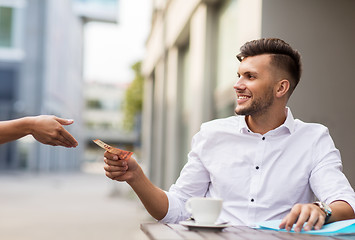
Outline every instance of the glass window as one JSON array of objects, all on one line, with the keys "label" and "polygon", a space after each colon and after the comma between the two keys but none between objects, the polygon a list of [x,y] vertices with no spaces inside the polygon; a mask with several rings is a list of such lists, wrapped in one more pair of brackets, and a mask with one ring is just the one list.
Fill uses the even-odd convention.
[{"label": "glass window", "polygon": [[12,23],[13,15],[13,9],[8,7],[0,7],[0,47],[11,47],[12,45],[12,29],[13,21]]},{"label": "glass window", "polygon": [[216,85],[215,100],[216,104],[217,118],[230,116],[234,113],[235,97],[233,87],[236,80],[237,68],[237,61],[236,55],[239,51],[239,46],[235,43],[238,43],[237,28],[237,6],[238,8],[237,0],[226,0],[219,10],[218,17],[217,54]]},{"label": "glass window", "polygon": [[109,5],[116,5],[118,4],[118,0],[74,0],[74,2],[78,2],[88,4],[94,4]]},{"label": "glass window", "polygon": [[89,109],[101,109],[103,108],[102,105],[101,101],[97,99],[90,99],[86,101],[86,107]]},{"label": "glass window", "polygon": [[14,99],[15,87],[15,82],[16,74],[15,70],[11,69],[0,69],[0,100],[11,101]]}]

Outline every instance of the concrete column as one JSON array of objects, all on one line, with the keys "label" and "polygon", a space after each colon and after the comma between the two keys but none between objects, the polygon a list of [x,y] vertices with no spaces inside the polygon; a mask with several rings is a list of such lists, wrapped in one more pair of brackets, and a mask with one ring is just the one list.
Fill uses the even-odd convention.
[{"label": "concrete column", "polygon": [[154,83],[154,78],[152,75],[145,80],[144,89],[144,99],[143,103],[142,124],[141,128],[142,130],[142,157],[143,163],[148,169],[146,173],[149,177],[153,175],[152,173],[153,169],[151,166],[150,160],[152,159],[152,147],[153,145],[152,140],[153,136],[152,132],[153,120],[153,105]]},{"label": "concrete column", "polygon": [[177,172],[179,160],[178,147],[179,147],[178,142],[178,102],[179,95],[178,90],[178,50],[175,46],[169,50],[168,54],[167,63],[167,72],[166,77],[167,77],[166,100],[166,123],[165,140],[166,144],[165,157],[165,169],[164,173],[165,177],[164,186],[167,190],[170,186],[174,182],[178,176],[178,172]]},{"label": "concrete column", "polygon": [[214,26],[213,22],[214,18],[214,11],[205,4],[200,4],[191,18],[190,29],[190,49],[191,63],[190,74],[191,88],[189,94],[194,98],[191,104],[191,119],[190,138],[200,129],[200,124],[213,118],[213,102],[214,75],[215,73],[213,65],[214,58],[213,60],[215,46],[213,33]]},{"label": "concrete column", "polygon": [[153,107],[153,115],[152,130],[153,128],[152,137],[152,156],[151,163],[154,168],[152,169],[151,174],[151,179],[157,186],[161,187],[164,181],[164,177],[163,173],[165,164],[165,159],[163,159],[165,150],[165,133],[164,135],[165,127],[165,87],[165,63],[164,58],[157,63],[155,70],[154,88]]}]

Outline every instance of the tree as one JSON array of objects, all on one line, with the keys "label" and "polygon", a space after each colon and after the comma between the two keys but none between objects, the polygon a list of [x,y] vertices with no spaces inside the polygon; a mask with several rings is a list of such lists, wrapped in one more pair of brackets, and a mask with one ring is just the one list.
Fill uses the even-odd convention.
[{"label": "tree", "polygon": [[135,74],[135,78],[127,89],[125,95],[123,106],[124,110],[124,117],[123,124],[124,128],[128,130],[132,130],[135,126],[136,120],[136,116],[141,113],[142,109],[143,101],[143,92],[144,78],[141,72],[141,62],[139,61],[132,65],[132,67],[131,67]]}]

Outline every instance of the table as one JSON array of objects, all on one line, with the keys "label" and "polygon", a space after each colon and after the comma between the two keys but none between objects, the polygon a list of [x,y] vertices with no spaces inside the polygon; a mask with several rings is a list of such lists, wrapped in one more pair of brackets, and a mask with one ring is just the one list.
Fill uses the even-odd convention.
[{"label": "table", "polygon": [[184,226],[177,224],[166,224],[153,222],[155,223],[145,223],[141,224],[141,230],[148,236],[150,240],[220,240],[346,240],[355,240],[355,235],[348,235],[332,237],[296,233],[280,232],[269,230],[263,230],[255,229],[243,226],[236,226],[228,227],[220,231],[191,230]]}]

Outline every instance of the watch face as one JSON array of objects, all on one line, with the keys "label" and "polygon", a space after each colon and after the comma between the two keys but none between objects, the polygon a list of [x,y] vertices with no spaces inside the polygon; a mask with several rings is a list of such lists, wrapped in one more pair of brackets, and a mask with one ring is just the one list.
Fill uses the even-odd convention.
[{"label": "watch face", "polygon": [[332,211],[330,207],[326,204],[323,202],[314,202],[314,204],[318,205],[322,211],[323,210],[325,212],[327,217],[330,217],[332,213]]},{"label": "watch face", "polygon": [[321,203],[322,207],[324,212],[325,212],[327,216],[329,216],[333,213],[332,212],[329,206],[326,204],[322,202]]}]

